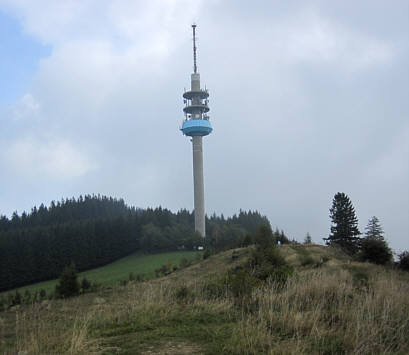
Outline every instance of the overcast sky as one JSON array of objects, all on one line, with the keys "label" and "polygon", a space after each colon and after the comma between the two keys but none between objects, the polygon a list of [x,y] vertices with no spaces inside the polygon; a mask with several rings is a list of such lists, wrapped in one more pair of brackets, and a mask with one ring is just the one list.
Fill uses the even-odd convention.
[{"label": "overcast sky", "polygon": [[0,214],[20,213],[36,205],[67,197],[96,193],[123,198],[128,204],[139,207],[162,206],[175,211],[181,208],[193,209],[192,150],[190,140],[178,131],[183,117],[183,89],[189,87],[192,68],[191,22],[198,24],[198,66],[202,82],[210,91],[210,118],[215,131],[204,140],[205,200],[207,213],[230,215],[242,209],[257,209],[291,237],[302,241],[308,231],[316,243],[328,236],[330,227],[329,210],[335,192],[346,192],[355,207],[362,232],[371,216],[378,216],[392,249],[399,251],[409,248],[409,1],[402,1],[225,1],[157,0],[141,1],[65,0],[0,0]]}]

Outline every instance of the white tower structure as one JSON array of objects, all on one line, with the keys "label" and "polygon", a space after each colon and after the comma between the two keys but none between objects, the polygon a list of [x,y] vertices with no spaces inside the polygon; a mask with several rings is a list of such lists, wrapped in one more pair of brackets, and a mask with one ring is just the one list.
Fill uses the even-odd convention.
[{"label": "white tower structure", "polygon": [[200,84],[200,75],[197,71],[196,52],[196,25],[192,24],[193,34],[193,55],[194,71],[191,75],[191,91],[185,91],[183,95],[185,107],[183,109],[185,116],[181,130],[184,135],[191,137],[193,152],[193,168],[194,190],[194,206],[195,230],[199,232],[202,237],[205,237],[205,217],[204,194],[203,159],[203,145],[202,143],[203,137],[211,133],[212,129],[207,112],[209,111],[208,102],[209,92],[205,89],[201,89]]}]

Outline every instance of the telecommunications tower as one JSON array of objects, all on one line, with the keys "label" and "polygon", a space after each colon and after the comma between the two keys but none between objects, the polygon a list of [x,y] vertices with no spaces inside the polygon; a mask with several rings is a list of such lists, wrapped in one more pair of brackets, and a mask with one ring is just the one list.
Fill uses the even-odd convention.
[{"label": "telecommunications tower", "polygon": [[193,148],[193,167],[194,189],[194,206],[195,230],[199,232],[205,238],[205,219],[204,196],[203,158],[202,142],[202,138],[212,132],[212,128],[207,113],[209,111],[208,102],[209,92],[205,89],[201,89],[200,84],[200,75],[197,71],[196,54],[196,25],[192,24],[193,34],[193,72],[191,75],[191,87],[190,91],[185,91],[183,95],[185,107],[183,109],[185,116],[181,130],[184,135],[192,137],[191,139]]}]

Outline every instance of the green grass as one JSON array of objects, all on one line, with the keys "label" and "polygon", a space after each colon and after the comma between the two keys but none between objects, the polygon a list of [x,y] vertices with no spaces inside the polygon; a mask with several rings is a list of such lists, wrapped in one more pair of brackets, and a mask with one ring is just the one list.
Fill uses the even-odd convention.
[{"label": "green grass", "polygon": [[[85,278],[92,282],[95,282],[104,286],[113,286],[117,284],[122,280],[128,280],[131,272],[135,275],[139,274],[143,274],[145,278],[151,278],[155,275],[154,270],[170,262],[172,265],[179,265],[180,260],[184,258],[191,260],[195,259],[200,252],[190,251],[180,251],[176,252],[171,252],[147,255],[139,253],[135,253],[105,266],[78,273],[78,280],[80,281]],[[58,280],[56,279],[17,288],[22,295],[27,289],[32,293],[43,289],[48,293],[53,291]],[[14,292],[14,290],[4,292],[0,295]]]},{"label": "green grass", "polygon": [[[0,353],[7,355],[22,353],[37,355],[48,354],[164,354],[342,354],[347,353],[378,354],[409,354],[409,301],[407,296],[409,292],[408,274],[387,268],[337,257],[332,248],[316,246],[293,247],[284,245],[278,248],[297,272],[297,276],[290,278],[284,287],[270,280],[252,290],[251,298],[241,300],[227,290],[217,295],[208,295],[205,288],[209,280],[222,277],[230,270],[247,263],[253,249],[249,248],[224,252],[160,278],[99,289],[94,292],[67,299],[56,299],[30,305],[25,304],[0,312]],[[301,256],[310,256],[316,260],[328,258],[319,269],[312,265],[300,265]],[[171,259],[159,254],[145,257],[161,258],[155,266],[165,265]],[[131,263],[131,272],[142,272],[134,269],[135,264]],[[149,261],[137,260],[146,267]],[[362,280],[369,281],[362,286]]]},{"label": "green grass", "polygon": [[[197,344],[201,349],[200,353],[211,354],[219,354],[223,352],[223,345],[231,337],[233,325],[237,321],[230,312],[210,310],[210,308],[192,304],[184,305],[174,305],[169,313],[165,318],[162,316],[163,310],[157,307],[139,311],[131,321],[117,324],[110,323],[103,325],[99,324],[97,328],[92,330],[93,336],[99,339],[104,338],[104,347],[115,349],[121,348],[120,354],[129,354],[144,353],[150,348],[154,348],[159,349],[163,347],[163,342],[172,341],[179,343],[190,343]],[[118,353],[114,350],[111,354]]]}]

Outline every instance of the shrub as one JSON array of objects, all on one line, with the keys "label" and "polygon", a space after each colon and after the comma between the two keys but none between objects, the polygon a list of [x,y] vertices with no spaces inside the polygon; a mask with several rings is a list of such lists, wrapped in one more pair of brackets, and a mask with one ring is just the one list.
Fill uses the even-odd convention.
[{"label": "shrub", "polygon": [[285,265],[275,268],[269,276],[269,280],[277,284],[278,286],[283,287],[287,282],[289,278],[293,276],[294,272],[294,271],[293,267],[286,265]]},{"label": "shrub", "polygon": [[84,292],[85,291],[89,290],[91,286],[91,282],[85,278],[83,278],[81,282],[81,288]]},{"label": "shrub", "polygon": [[409,251],[405,251],[398,255],[399,260],[398,263],[398,267],[403,270],[408,271],[409,271]]},{"label": "shrub", "polygon": [[185,302],[193,300],[194,296],[194,295],[187,286],[184,285],[177,288],[175,295],[176,298],[178,302]]},{"label": "shrub", "polygon": [[209,248],[207,248],[204,253],[203,255],[203,259],[206,259],[210,257],[211,256],[211,252]]},{"label": "shrub", "polygon": [[235,271],[228,272],[225,282],[225,284],[234,297],[242,297],[250,295],[252,291],[255,287],[260,286],[260,280],[250,275],[248,271],[242,268]]},{"label": "shrub", "polygon": [[301,255],[300,258],[300,262],[301,266],[315,265],[316,264],[312,256],[308,255]]},{"label": "shrub", "polygon": [[370,277],[368,270],[362,267],[354,266],[350,268],[349,269],[352,275],[354,285],[358,288],[368,288],[369,286],[369,275]]},{"label": "shrub", "polygon": [[372,263],[383,265],[387,264],[391,262],[393,257],[391,249],[388,246],[385,240],[381,239],[367,238],[362,239],[360,258],[363,261],[368,261]]},{"label": "shrub", "polygon": [[78,281],[75,266],[72,262],[71,266],[65,267],[60,277],[59,282],[56,286],[55,290],[57,297],[65,298],[74,296],[78,295],[80,290],[80,286]]},{"label": "shrub", "polygon": [[27,304],[30,303],[31,299],[31,294],[29,290],[25,290],[24,296],[23,299],[23,303]]},{"label": "shrub", "polygon": [[12,303],[13,307],[15,305],[20,305],[22,300],[21,294],[20,294],[18,290],[16,290],[13,298],[12,299]]},{"label": "shrub", "polygon": [[40,300],[42,300],[46,298],[46,291],[43,289],[41,289],[39,294],[40,298]]},{"label": "shrub", "polygon": [[187,258],[182,258],[180,261],[179,266],[181,269],[186,267],[190,265],[190,263]]},{"label": "shrub", "polygon": [[220,297],[224,295],[226,289],[224,280],[217,279],[219,280],[210,281],[204,284],[203,289],[203,293],[205,297],[211,298],[215,298]]}]

